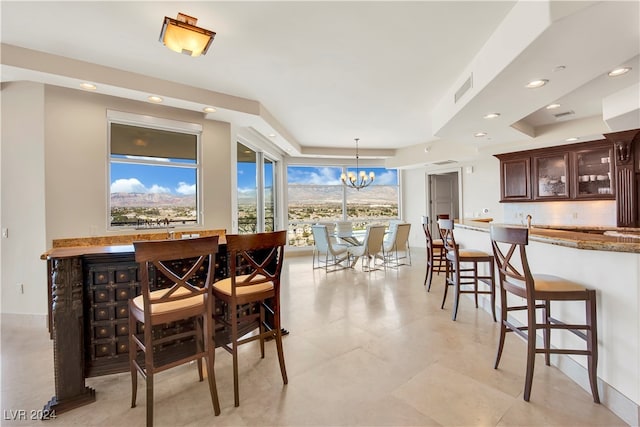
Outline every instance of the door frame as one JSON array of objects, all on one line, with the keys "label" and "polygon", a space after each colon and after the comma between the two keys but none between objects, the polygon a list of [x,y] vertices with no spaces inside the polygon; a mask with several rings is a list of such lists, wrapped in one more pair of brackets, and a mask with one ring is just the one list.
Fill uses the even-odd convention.
[{"label": "door frame", "polygon": [[256,132],[249,129],[235,130],[235,138],[231,139],[232,149],[231,149],[233,169],[232,178],[232,188],[236,190],[232,192],[232,232],[237,233],[239,228],[238,221],[237,172],[237,147],[239,143],[253,151],[256,155],[256,170],[257,174],[256,181],[257,197],[256,201],[257,215],[257,231],[263,230],[265,218],[264,211],[264,160],[267,159],[272,163],[273,174],[274,220],[274,230],[282,230],[283,226],[282,222],[284,201],[283,200],[283,177],[284,159],[282,155],[272,148],[272,144],[268,141],[264,141]]},{"label": "door frame", "polygon": [[425,176],[425,210],[430,219],[430,226],[433,235],[433,229],[435,222],[435,218],[432,218],[432,208],[431,181],[431,176],[436,175],[455,174],[458,188],[458,207],[457,218],[461,220],[463,210],[463,201],[462,192],[463,188],[462,181],[462,167],[458,167],[454,168],[449,168],[432,171],[426,171]]}]

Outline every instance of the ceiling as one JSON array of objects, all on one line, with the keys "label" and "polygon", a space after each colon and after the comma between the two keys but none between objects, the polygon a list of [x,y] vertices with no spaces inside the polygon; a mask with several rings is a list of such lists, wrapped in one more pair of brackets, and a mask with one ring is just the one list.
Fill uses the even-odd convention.
[{"label": "ceiling", "polygon": [[[640,91],[640,2],[634,1],[613,2],[477,1],[344,2],[340,1],[256,2],[160,2],[143,1],[29,2],[1,1],[2,81],[31,80],[79,89],[84,80],[98,85],[96,92],[146,101],[148,95],[163,96],[165,105],[201,111],[208,104],[218,111],[204,115],[209,119],[228,121],[239,127],[249,127],[293,156],[351,155],[357,137],[363,156],[388,157],[410,147],[439,145],[450,149],[446,157],[455,158],[455,146],[491,147],[494,151],[520,144],[560,144],[569,135],[591,140],[612,128],[603,119],[603,100],[616,94]],[[176,17],[178,11],[198,18],[198,25],[218,33],[207,55],[195,58],[169,51],[158,39],[164,16]],[[633,67],[625,76],[610,78],[605,73],[623,64]],[[640,121],[637,105],[615,115],[632,114],[621,126]],[[541,89],[524,89],[525,82],[537,78],[550,81]],[[471,87],[454,103],[455,94],[471,76]],[[482,117],[490,111],[501,115],[491,121]],[[543,107],[556,101],[562,107],[549,111]],[[482,138],[473,135],[480,131],[488,133]],[[557,119],[554,114],[572,112]]]}]

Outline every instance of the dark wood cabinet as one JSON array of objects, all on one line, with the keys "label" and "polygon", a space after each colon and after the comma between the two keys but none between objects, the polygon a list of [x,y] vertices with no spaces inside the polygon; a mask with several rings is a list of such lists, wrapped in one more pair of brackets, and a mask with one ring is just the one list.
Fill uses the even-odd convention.
[{"label": "dark wood cabinet", "polygon": [[549,153],[539,154],[532,156],[533,168],[533,190],[534,200],[560,200],[570,198],[568,181],[570,181],[569,168],[569,152],[561,152],[559,153]]},{"label": "dark wood cabinet", "polygon": [[574,173],[573,194],[576,199],[591,199],[595,197],[602,198],[614,198],[615,194],[613,168],[613,148],[608,144],[604,146],[597,146],[575,151],[572,157],[572,162]]},{"label": "dark wood cabinet", "polygon": [[605,134],[605,138],[612,144],[613,154],[612,162],[615,161],[615,168],[612,167],[612,175],[615,187],[617,225],[621,227],[637,227],[640,222],[640,129],[629,130]]},{"label": "dark wood cabinet", "polygon": [[596,141],[517,152],[496,155],[501,164],[501,202],[551,201],[574,200],[615,200],[615,166],[613,145],[605,139]]},{"label": "dark wood cabinet", "polygon": [[503,201],[514,201],[529,200],[531,197],[530,188],[531,190],[530,179],[530,158],[522,158],[518,159],[506,160],[501,163],[501,192]]}]

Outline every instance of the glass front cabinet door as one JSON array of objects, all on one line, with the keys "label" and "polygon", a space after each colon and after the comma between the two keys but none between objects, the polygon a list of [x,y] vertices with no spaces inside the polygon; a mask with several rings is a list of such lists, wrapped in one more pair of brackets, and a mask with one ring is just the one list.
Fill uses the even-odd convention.
[{"label": "glass front cabinet door", "polygon": [[613,171],[613,164],[612,149],[608,147],[596,148],[580,150],[573,153],[574,187],[574,197],[577,199],[611,199],[615,198]]},{"label": "glass front cabinet door", "polygon": [[558,154],[546,155],[533,157],[534,177],[534,199],[540,200],[553,199],[565,199],[569,198],[568,172],[568,153],[560,153]]}]

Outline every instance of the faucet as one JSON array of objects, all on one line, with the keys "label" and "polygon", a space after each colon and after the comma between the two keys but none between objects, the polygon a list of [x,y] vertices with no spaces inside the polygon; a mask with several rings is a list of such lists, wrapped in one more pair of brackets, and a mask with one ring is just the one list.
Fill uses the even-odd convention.
[{"label": "faucet", "polygon": [[526,217],[527,223],[527,228],[530,229],[531,227],[532,217],[531,215],[527,215]]}]

